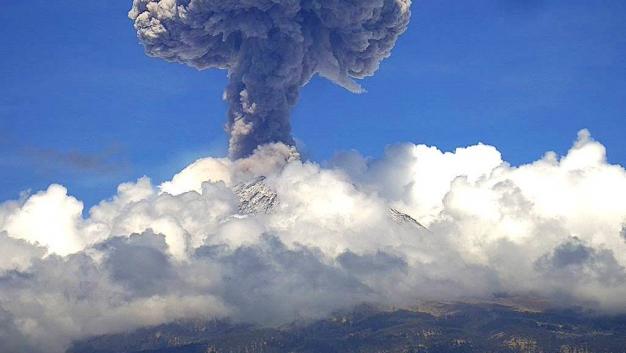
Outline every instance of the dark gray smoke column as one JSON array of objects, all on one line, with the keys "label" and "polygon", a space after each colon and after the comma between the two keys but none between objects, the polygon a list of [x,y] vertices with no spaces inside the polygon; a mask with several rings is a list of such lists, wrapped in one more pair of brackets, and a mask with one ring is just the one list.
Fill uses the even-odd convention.
[{"label": "dark gray smoke column", "polygon": [[404,32],[409,21],[411,0],[135,0],[129,15],[134,21],[137,32],[149,55],[189,65],[199,69],[218,68],[227,70],[230,82],[224,95],[229,104],[229,120],[227,126],[230,136],[230,153],[232,158],[246,157],[259,145],[272,142],[282,142],[293,145],[289,115],[298,98],[300,88],[317,72],[356,93],[362,89],[351,78],[362,78],[373,74],[383,59],[389,56],[399,35]]}]

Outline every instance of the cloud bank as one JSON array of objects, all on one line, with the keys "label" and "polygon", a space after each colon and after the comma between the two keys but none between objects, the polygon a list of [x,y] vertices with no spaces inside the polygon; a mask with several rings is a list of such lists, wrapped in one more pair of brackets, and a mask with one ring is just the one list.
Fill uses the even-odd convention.
[{"label": "cloud bank", "polygon": [[[74,339],[158,324],[182,318],[230,317],[267,325],[279,324],[302,318],[316,318],[338,309],[365,302],[408,307],[420,300],[491,299],[494,295],[530,296],[544,300],[550,305],[574,305],[607,312],[626,312],[626,172],[623,166],[607,164],[605,148],[584,129],[565,157],[551,152],[533,163],[513,167],[505,162],[495,147],[480,144],[447,152],[423,145],[403,144],[389,147],[381,159],[369,159],[355,152],[342,153],[323,166],[301,160],[293,148],[282,144],[265,145],[245,159],[209,158],[198,160],[161,185],[153,185],[147,177],[120,186],[115,196],[93,207],[83,216],[83,205],[60,184],[0,205],[0,352],[61,352]],[[238,188],[260,176],[265,176],[261,190],[276,192],[275,204],[268,211],[254,214],[240,211]],[[388,217],[390,206],[419,220],[429,230]]]},{"label": "cloud bank", "polygon": [[290,112],[297,100],[300,88],[308,82],[314,74],[319,74],[354,92],[361,92],[361,87],[352,80],[375,74],[382,60],[389,56],[399,36],[405,31],[409,21],[411,0],[363,0],[355,1],[315,0],[134,0],[129,16],[133,20],[138,36],[149,55],[189,65],[198,69],[220,68],[228,70],[229,83],[223,96],[229,105],[227,130],[230,136],[230,154],[234,159],[249,156],[258,145],[276,142],[294,145],[289,118]]}]

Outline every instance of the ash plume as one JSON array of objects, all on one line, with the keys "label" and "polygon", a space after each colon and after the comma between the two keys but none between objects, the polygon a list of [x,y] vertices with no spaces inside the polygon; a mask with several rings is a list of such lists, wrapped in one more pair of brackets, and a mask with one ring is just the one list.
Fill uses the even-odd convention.
[{"label": "ash plume", "polygon": [[231,157],[235,159],[250,156],[258,145],[277,142],[293,145],[289,115],[299,96],[299,89],[317,73],[354,92],[362,91],[361,87],[353,81],[374,74],[384,58],[388,57],[398,38],[405,30],[409,22],[411,0],[163,0],[134,0],[129,16],[133,20],[138,36],[149,55],[167,60],[186,64],[201,70],[215,68],[228,70],[229,81],[224,97],[229,105],[227,129],[230,136],[229,147]]}]

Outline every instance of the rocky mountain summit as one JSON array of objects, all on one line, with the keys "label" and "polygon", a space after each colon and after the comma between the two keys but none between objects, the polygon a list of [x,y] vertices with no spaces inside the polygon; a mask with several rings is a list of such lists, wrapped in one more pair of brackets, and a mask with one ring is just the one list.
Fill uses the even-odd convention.
[{"label": "rocky mountain summit", "polygon": [[392,220],[399,224],[410,224],[427,230],[428,229],[424,226],[422,224],[412,217],[406,214],[401,212],[394,208],[389,208],[388,213]]},{"label": "rocky mountain summit", "polygon": [[240,203],[239,210],[240,213],[245,215],[250,214],[257,214],[262,213],[269,214],[279,203],[278,195],[265,183],[266,177],[260,176],[248,182],[240,183],[234,186],[233,190],[239,199]]},{"label": "rocky mountain summit", "polygon": [[[261,214],[270,214],[280,203],[279,195],[266,184],[266,177],[260,176],[250,181],[237,184],[232,188],[240,202],[239,211],[242,215]],[[428,230],[422,224],[412,217],[394,208],[388,207],[388,216],[395,222],[399,224],[405,224]]]}]

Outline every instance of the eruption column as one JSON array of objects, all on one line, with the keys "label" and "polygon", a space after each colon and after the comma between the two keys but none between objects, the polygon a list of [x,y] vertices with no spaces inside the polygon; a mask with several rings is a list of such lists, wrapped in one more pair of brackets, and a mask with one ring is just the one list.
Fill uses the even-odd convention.
[{"label": "eruption column", "polygon": [[289,115],[298,98],[300,88],[317,73],[354,92],[361,92],[360,86],[353,81],[374,74],[382,60],[388,57],[398,38],[406,30],[410,15],[410,0],[164,0],[135,0],[129,16],[134,22],[139,37],[149,55],[186,64],[199,69],[219,68],[228,70],[229,83],[224,96],[229,105],[227,129],[230,136],[230,155],[234,159],[249,156],[257,146],[267,143],[280,142],[293,145]]}]

